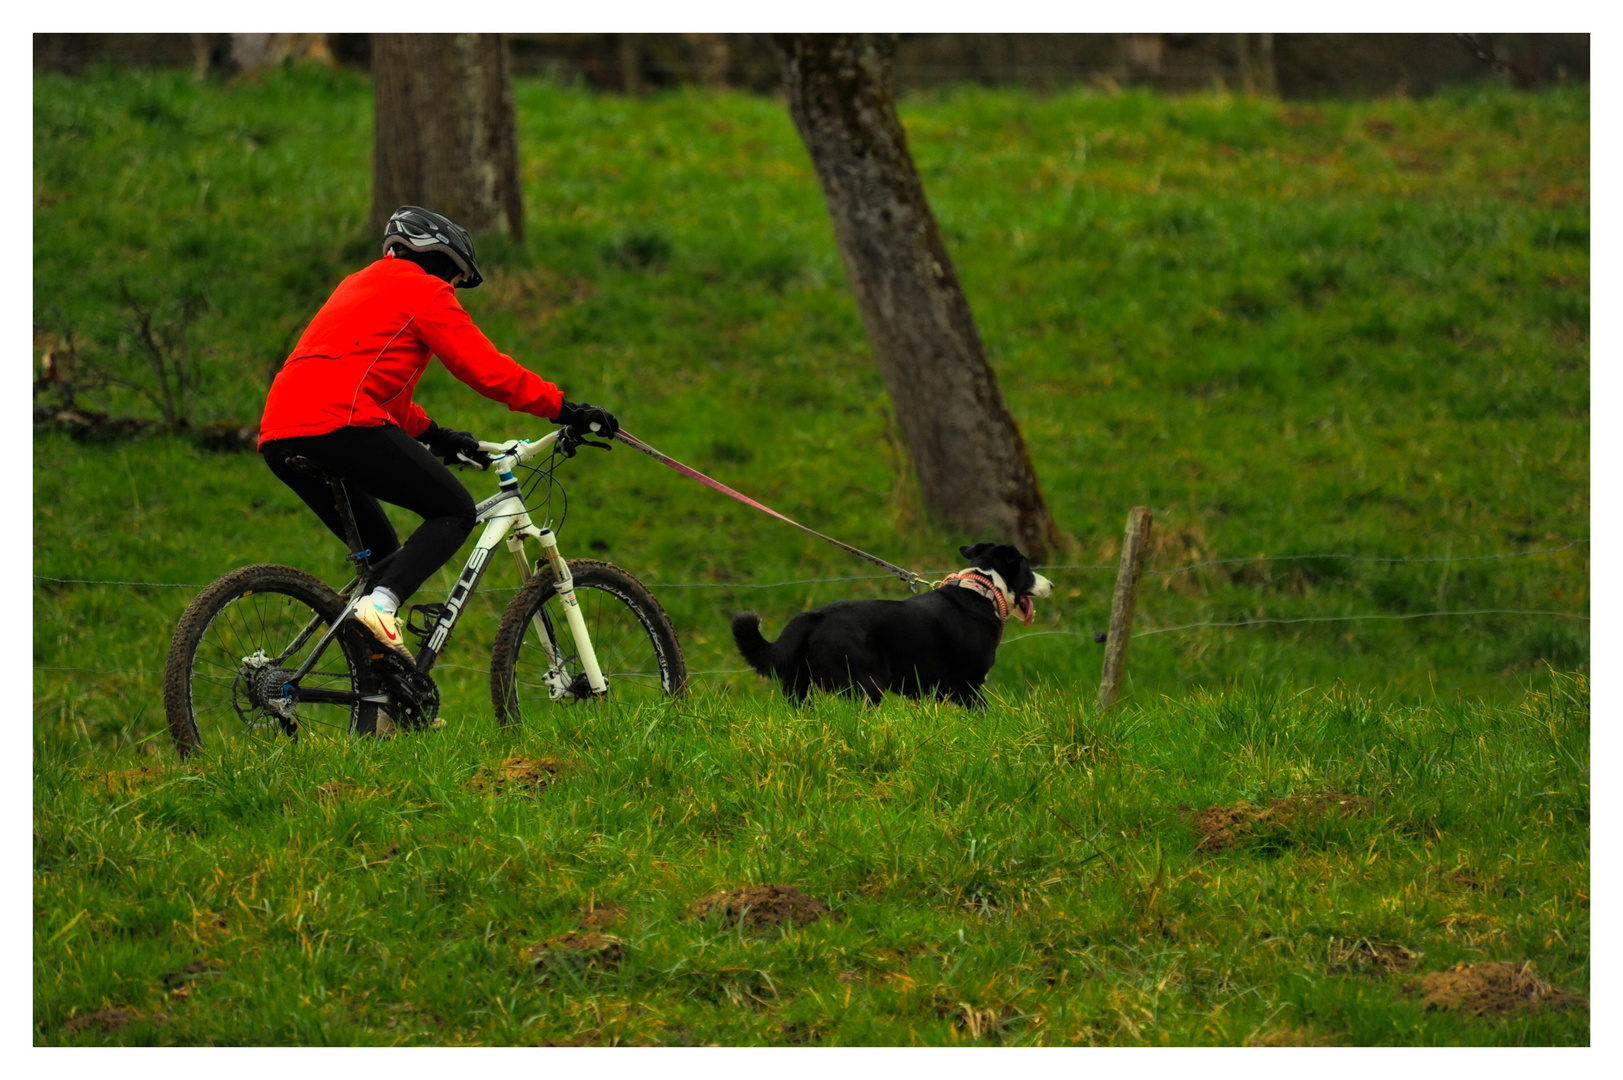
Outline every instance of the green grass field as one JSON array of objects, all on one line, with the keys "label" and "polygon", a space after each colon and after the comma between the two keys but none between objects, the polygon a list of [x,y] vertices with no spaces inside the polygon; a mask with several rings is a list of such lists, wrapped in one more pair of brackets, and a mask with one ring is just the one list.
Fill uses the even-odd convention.
[{"label": "green grass field", "polygon": [[[1073,540],[1034,628],[1007,635],[985,713],[892,702],[873,712],[830,701],[798,713],[740,667],[726,620],[752,606],[773,634],[793,612],[841,597],[906,595],[890,580],[787,582],[866,575],[864,565],[623,450],[570,463],[566,554],[614,560],[650,583],[676,623],[697,690],[687,702],[637,714],[565,712],[550,729],[495,730],[483,667],[512,580],[496,569],[438,669],[450,730],[380,745],[303,744],[178,767],[163,730],[160,673],[170,631],[195,588],[83,586],[59,578],[200,585],[248,561],[288,562],[338,583],[342,551],[252,454],[212,454],[179,437],[86,444],[43,430],[34,439],[35,1041],[1125,1042],[1572,1043],[1589,1039],[1581,1008],[1480,1019],[1424,1009],[1408,980],[1462,960],[1531,960],[1542,977],[1580,995],[1588,986],[1589,99],[1582,89],[1347,103],[973,90],[903,102],[912,150],[1058,524]],[[804,151],[780,103],[697,90],[632,100],[524,81],[516,87],[529,240],[481,244],[488,285],[463,299],[497,345],[660,448],[822,530],[920,571],[955,568],[958,537],[925,522]],[[140,313],[198,373],[191,420],[252,423],[289,344],[335,282],[369,258],[370,85],[348,73],[293,69],[222,86],[162,72],[35,78],[35,348],[143,384]],[[1091,709],[1120,531],[1133,504],[1157,518],[1138,629],[1254,621],[1152,634],[1133,642],[1126,703],[1107,717]],[[689,903],[724,886],[796,884],[844,917],[758,936],[683,917]],[[1345,814],[1277,814],[1224,850],[1197,849],[1205,809],[1335,793],[1360,797]],[[433,367],[417,397],[440,422],[497,438],[541,432]],[[625,907],[618,962],[520,958],[598,902]],[[513,755],[562,763],[544,790],[469,785]],[[152,396],[117,386],[79,399],[119,415],[157,416]]]}]

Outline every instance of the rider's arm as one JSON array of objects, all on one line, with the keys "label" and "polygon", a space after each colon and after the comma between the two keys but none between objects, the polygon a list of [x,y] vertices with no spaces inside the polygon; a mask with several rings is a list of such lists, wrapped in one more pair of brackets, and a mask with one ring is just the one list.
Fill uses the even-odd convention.
[{"label": "rider's arm", "polygon": [[[556,418],[563,399],[562,391],[499,351],[475,325],[455,297],[451,285],[431,278],[434,286],[416,312],[413,325],[422,341],[457,378],[490,399],[502,402],[512,410],[548,419]],[[428,417],[413,404],[409,420],[426,428]]]},{"label": "rider's arm", "polygon": [[413,401],[407,403],[405,414],[401,427],[407,434],[416,439],[420,439],[423,434],[433,423],[424,410]]}]

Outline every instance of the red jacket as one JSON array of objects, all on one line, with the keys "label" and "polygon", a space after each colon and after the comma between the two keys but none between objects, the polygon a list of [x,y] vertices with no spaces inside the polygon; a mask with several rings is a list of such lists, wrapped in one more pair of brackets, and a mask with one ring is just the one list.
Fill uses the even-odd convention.
[{"label": "red jacket", "polygon": [[275,439],[323,434],[346,427],[398,426],[415,438],[431,424],[425,412],[412,401],[412,392],[433,354],[461,381],[513,410],[549,419],[556,417],[564,396],[560,390],[497,350],[460,305],[450,284],[406,260],[386,257],[347,277],[315,316],[272,384],[261,423],[259,445]]}]

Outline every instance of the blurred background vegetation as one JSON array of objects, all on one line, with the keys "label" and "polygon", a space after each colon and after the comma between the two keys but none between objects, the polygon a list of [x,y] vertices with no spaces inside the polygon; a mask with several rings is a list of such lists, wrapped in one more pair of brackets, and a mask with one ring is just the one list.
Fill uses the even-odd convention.
[{"label": "blurred background vegetation", "polygon": [[[965,84],[1056,90],[1079,83],[1176,91],[1249,88],[1290,98],[1359,97],[1399,93],[1422,97],[1463,83],[1486,82],[1528,89],[1589,80],[1589,34],[902,34],[896,60],[897,84],[903,92]],[[779,75],[769,47],[758,34],[508,34],[514,73],[605,91],[632,92],[695,85],[775,92]],[[370,65],[370,34],[35,34],[34,69],[77,74],[98,63],[147,67],[188,67],[227,74],[276,63],[294,54],[365,71]]]}]

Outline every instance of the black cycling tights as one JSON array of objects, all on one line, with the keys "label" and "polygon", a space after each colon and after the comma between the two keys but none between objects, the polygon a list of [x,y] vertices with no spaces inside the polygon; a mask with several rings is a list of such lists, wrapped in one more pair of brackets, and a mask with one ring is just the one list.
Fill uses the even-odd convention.
[{"label": "black cycling tights", "polygon": [[[270,469],[314,510],[323,523],[341,540],[346,535],[328,481],[291,468],[285,458],[297,455],[313,460],[345,482],[363,546],[369,548],[374,562],[400,550],[376,583],[404,601],[455,554],[476,524],[475,502],[464,486],[428,449],[395,426],[349,427],[321,435],[286,438],[267,442],[260,449]],[[401,548],[396,532],[379,504],[379,499],[419,514],[425,520]]]}]

